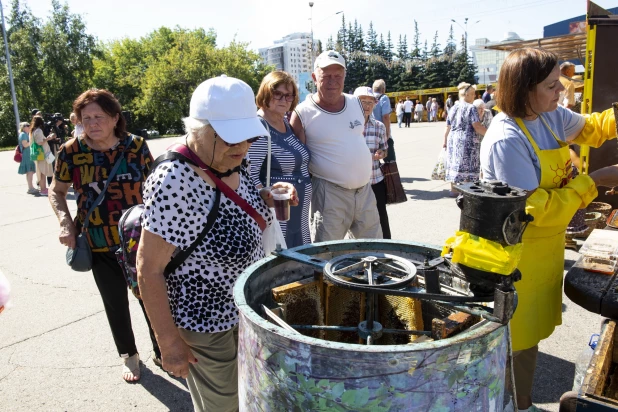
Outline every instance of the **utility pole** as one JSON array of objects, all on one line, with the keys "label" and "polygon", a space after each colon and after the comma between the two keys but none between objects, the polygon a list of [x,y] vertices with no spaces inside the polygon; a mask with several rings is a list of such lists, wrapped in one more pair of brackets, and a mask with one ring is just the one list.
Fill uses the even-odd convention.
[{"label": "utility pole", "polygon": [[20,121],[18,107],[17,103],[15,90],[13,76],[11,66],[9,50],[5,24],[2,4],[0,0],[0,15],[2,26],[2,30],[5,48],[5,52],[6,58],[11,91],[16,124],[17,136],[20,132]]},{"label": "utility pole", "polygon": [[310,22],[311,42],[311,53],[310,66],[311,70],[313,69],[314,49],[313,23],[312,14],[312,13],[314,2],[309,2],[310,12]]}]

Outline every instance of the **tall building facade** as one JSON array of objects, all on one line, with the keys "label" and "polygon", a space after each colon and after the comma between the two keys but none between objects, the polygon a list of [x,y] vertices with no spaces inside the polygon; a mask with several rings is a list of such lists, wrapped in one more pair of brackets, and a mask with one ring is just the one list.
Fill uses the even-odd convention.
[{"label": "tall building facade", "polygon": [[299,84],[299,74],[312,71],[311,62],[311,33],[293,33],[282,38],[282,39],[275,41],[273,45],[264,48],[260,48],[258,51],[264,63],[275,66],[278,70],[283,70],[291,74],[294,78],[297,84]]},{"label": "tall building facade", "polygon": [[482,84],[495,83],[497,80],[500,69],[508,53],[508,52],[497,50],[486,49],[483,47],[493,44],[504,43],[523,40],[515,33],[513,32],[507,32],[504,39],[498,42],[493,42],[486,38],[480,38],[475,40],[475,44],[470,47],[470,52],[472,56],[474,64],[477,66],[477,71],[476,75],[478,79],[478,83]]}]

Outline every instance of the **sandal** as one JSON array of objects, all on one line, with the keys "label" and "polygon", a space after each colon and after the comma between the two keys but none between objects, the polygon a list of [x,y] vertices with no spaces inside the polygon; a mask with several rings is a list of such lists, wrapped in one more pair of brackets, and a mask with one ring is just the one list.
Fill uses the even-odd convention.
[{"label": "sandal", "polygon": [[140,367],[140,363],[139,354],[137,353],[129,357],[124,358],[124,364],[122,370],[123,375],[123,379],[127,382],[131,383],[139,381],[141,376]]}]

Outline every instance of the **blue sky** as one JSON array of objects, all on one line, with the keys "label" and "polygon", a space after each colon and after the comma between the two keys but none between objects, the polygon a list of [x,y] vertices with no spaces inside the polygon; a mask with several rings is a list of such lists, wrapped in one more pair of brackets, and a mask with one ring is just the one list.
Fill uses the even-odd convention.
[{"label": "blue sky", "polygon": [[[449,20],[454,19],[463,24],[465,17],[469,17],[468,29],[469,43],[473,44],[474,39],[484,37],[494,40],[502,40],[506,31],[514,31],[525,39],[541,37],[543,26],[583,14],[586,10],[586,0],[416,0],[399,1],[316,0],[313,7],[313,20],[314,38],[325,42],[329,35],[335,35],[341,24],[341,14],[335,15],[337,11],[343,11],[347,21],[357,19],[366,31],[371,20],[377,32],[385,35],[390,30],[395,44],[400,34],[407,34],[409,44],[414,34],[414,20],[418,21],[422,39],[427,38],[430,45],[434,34],[438,30],[440,43],[443,47],[452,23],[457,38],[461,38],[463,29]],[[214,28],[218,35],[218,45],[225,45],[234,39],[250,43],[250,48],[255,49],[268,45],[287,34],[299,31],[310,31],[310,9],[308,0],[270,0],[266,1],[244,0],[219,1],[205,0],[106,0],[102,1],[84,0],[68,0],[70,11],[84,15],[89,32],[103,41],[125,37],[138,38],[161,26],[193,28]],[[38,17],[46,16],[51,8],[51,0],[23,0]],[[596,3],[605,8],[618,7],[618,0],[597,0]],[[10,2],[5,0],[4,5],[5,15],[8,10]],[[398,5],[390,8],[383,4]]]}]

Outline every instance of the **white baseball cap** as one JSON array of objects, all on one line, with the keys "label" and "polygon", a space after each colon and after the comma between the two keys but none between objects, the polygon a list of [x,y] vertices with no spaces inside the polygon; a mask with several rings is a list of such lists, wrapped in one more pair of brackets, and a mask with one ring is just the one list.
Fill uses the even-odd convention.
[{"label": "white baseball cap", "polygon": [[346,65],[344,57],[338,52],[333,50],[327,50],[320,54],[316,59],[314,66],[314,70],[319,67],[320,68],[324,68],[331,65],[336,64],[341,66],[346,70]]},{"label": "white baseball cap", "polygon": [[209,79],[200,84],[193,93],[191,99],[189,116],[199,120],[207,120],[219,136],[226,142],[232,144],[238,143],[254,137],[269,135],[267,131],[257,116],[257,108],[253,91],[246,83],[238,79],[221,75],[221,76]]},{"label": "white baseball cap", "polygon": [[362,86],[357,88],[356,88],[354,92],[354,96],[359,97],[364,96],[368,96],[374,98],[375,98],[375,95],[372,89],[372,88],[366,86]]}]

